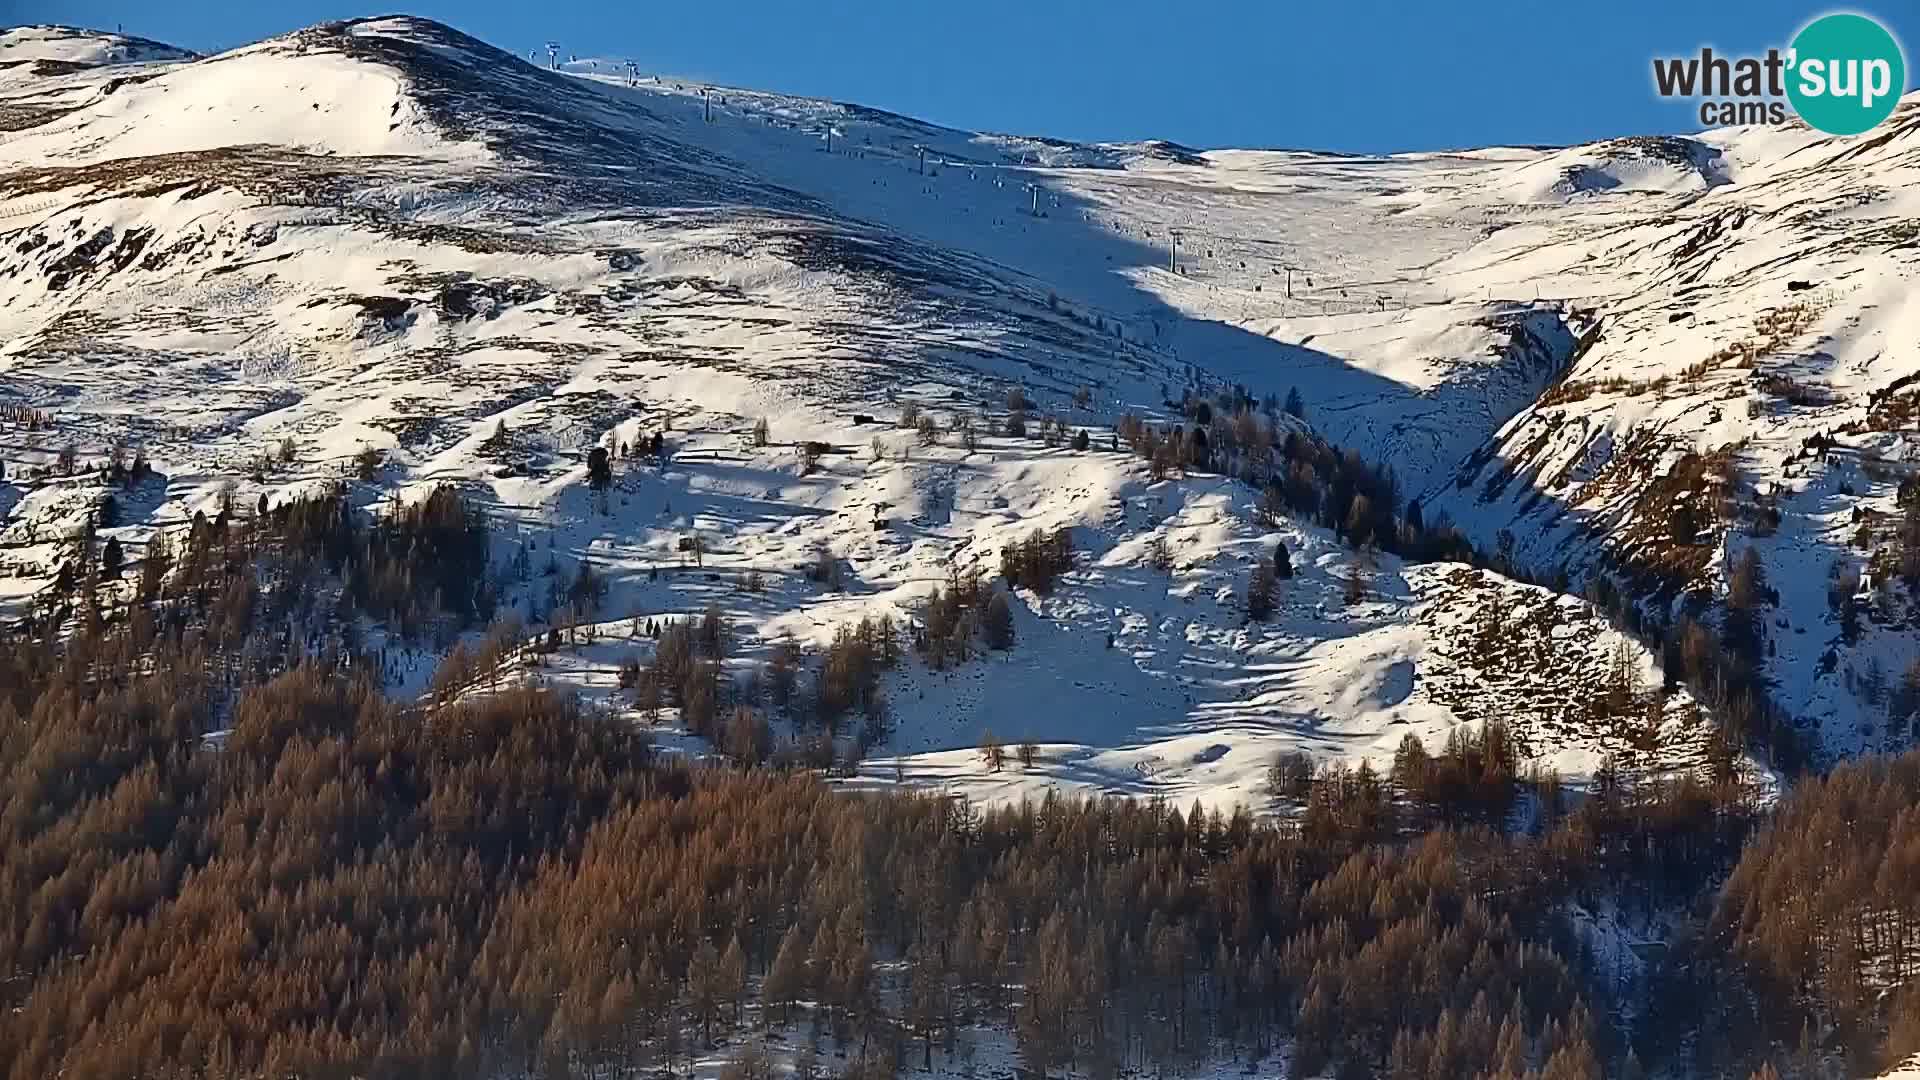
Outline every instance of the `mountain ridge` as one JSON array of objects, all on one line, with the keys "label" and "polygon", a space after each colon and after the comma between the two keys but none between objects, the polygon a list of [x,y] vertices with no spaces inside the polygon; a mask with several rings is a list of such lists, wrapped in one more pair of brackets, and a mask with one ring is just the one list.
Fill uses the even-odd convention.
[{"label": "mountain ridge", "polygon": [[[1459,634],[1473,627],[1434,573],[1346,545],[1322,526],[1269,521],[1255,490],[1226,477],[1163,478],[1117,446],[1120,420],[1194,424],[1193,401],[1305,397],[1306,423],[1332,443],[1394,468],[1401,502],[1457,524],[1507,571],[1590,591],[1601,573],[1626,579],[1669,527],[1673,480],[1777,411],[1698,422],[1733,385],[1675,357],[1662,412],[1646,423],[1638,339],[1726,324],[1684,348],[1764,365],[1891,301],[1785,290],[1810,263],[1743,246],[1762,199],[1818,204],[1801,229],[1834,229],[1895,280],[1911,267],[1875,214],[1906,204],[1873,188],[1905,174],[1914,100],[1885,136],[1842,147],[1795,129],[1542,150],[1381,157],[1236,151],[1150,153],[963,132],[811,99],[631,79],[588,60],[549,72],[426,19],[382,17],[323,25],[190,63],[168,63],[0,141],[0,362],[13,404],[47,413],[85,459],[137,445],[167,478],[113,531],[131,547],[199,510],[294,498],[345,477],[363,506],[456,483],[498,519],[505,557],[536,544],[609,576],[608,624],[724,601],[749,647],[741,674],[784,634],[824,650],[836,626],[878,613],[912,624],[942,568],[964,557],[991,571],[992,553],[1036,527],[1069,529],[1083,555],[1062,594],[1020,592],[1016,626],[1035,651],[992,660],[1014,699],[945,691],[916,713],[919,675],[892,685],[899,774],[1004,798],[1053,783],[1257,802],[1267,757],[1295,745],[1341,760],[1385,761],[1406,729],[1432,740],[1514,709],[1439,690],[1474,670]],[[1826,494],[1773,495],[1791,551],[1688,489],[1708,543],[1684,543],[1684,580],[1636,595],[1632,621],[1658,637],[1717,600],[1743,541],[1780,560],[1765,679],[1832,756],[1886,742],[1886,687],[1912,634],[1890,613],[1820,671],[1843,614],[1806,581],[1808,563],[1847,555]],[[1034,731],[1056,763],[1018,782],[984,772],[972,755],[984,719],[1012,711],[1065,663],[1092,687],[1136,686],[1110,724]],[[34,610],[104,488],[48,474],[2,489],[11,606]],[[712,536],[728,574],[774,573],[829,550],[855,579],[843,592],[792,582],[760,600],[656,581],[690,536]],[[626,468],[612,508],[583,491],[588,445],[616,450],[672,430],[683,467]],[[1244,575],[1277,542],[1307,559],[1279,624],[1246,621]],[[1536,757],[1578,777],[1629,748],[1631,733],[1544,726]],[[1581,607],[1599,635],[1572,684],[1603,681],[1623,646],[1657,686],[1657,658]],[[583,653],[567,683],[618,705],[613,669],[631,643]],[[1089,432],[1090,458],[1012,431],[1016,391],[1023,416]],[[1856,406],[1834,402],[1762,434],[1776,445],[1850,423]],[[1701,732],[1679,721],[1644,764],[1655,771],[1702,762]],[[57,472],[58,444],[13,431],[7,475]],[[934,446],[912,431],[873,433],[912,407],[941,417]],[[226,124],[179,134],[196,94],[229,111]],[[1898,483],[1860,480],[1858,505],[1889,515]],[[1837,181],[1777,163],[1814,154],[1863,178]],[[1890,393],[1888,381],[1824,378],[1822,394]],[[1353,699],[1333,688],[1403,681],[1408,691]],[[1527,586],[1473,570],[1518,609]],[[251,463],[286,439],[296,461],[268,470]],[[774,419],[772,445],[741,444],[757,417]],[[1907,372],[1915,362],[1883,349],[1869,369]],[[1365,576],[1379,597],[1349,605],[1346,582]],[[1713,304],[1697,290],[1744,259]],[[235,84],[307,91],[253,100]],[[1155,544],[1193,547],[1161,571]],[[352,462],[370,451],[383,465],[361,482]],[[863,782],[883,783],[897,763],[880,757]],[[537,583],[513,597],[532,620]],[[1776,321],[1754,323],[1764,285]],[[1859,692],[1877,661],[1882,692]]]}]

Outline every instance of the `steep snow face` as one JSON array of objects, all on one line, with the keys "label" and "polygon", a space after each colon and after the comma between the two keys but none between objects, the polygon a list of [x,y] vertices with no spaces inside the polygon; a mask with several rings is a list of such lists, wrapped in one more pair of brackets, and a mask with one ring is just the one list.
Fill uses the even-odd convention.
[{"label": "steep snow face", "polygon": [[[1761,420],[1704,418],[1718,398],[1628,393],[1609,379],[1693,324],[1668,318],[1675,304],[1786,350],[1831,327],[1829,380],[1868,395],[1908,363],[1879,312],[1901,306],[1902,249],[1874,241],[1902,196],[1861,198],[1901,168],[1899,152],[1760,133],[1374,158],[1281,151],[1192,151],[1167,144],[1096,146],[961,132],[855,106],[633,75],[601,60],[546,71],[435,23],[391,17],[316,27],[202,61],[137,64],[123,81],[16,72],[6,102],[40,101],[0,143],[0,399],[45,413],[52,431],[4,417],[0,602],[18,611],[47,584],[103,487],[52,467],[67,441],[89,462],[137,444],[165,480],[119,498],[126,545],[221,502],[275,501],[347,475],[364,448],[384,456],[359,503],[460,483],[500,524],[502,562],[524,548],[566,570],[587,561],[611,579],[603,639],[546,674],[612,699],[617,660],[647,648],[626,618],[722,608],[739,631],[741,676],[783,635],[820,645],[865,613],[911,619],[951,566],[997,566],[997,549],[1037,529],[1069,528],[1081,555],[1051,595],[1019,594],[1016,649],[940,674],[911,661],[890,679],[897,732],[863,780],[950,782],[988,798],[1057,785],[1230,801],[1255,798],[1273,750],[1382,763],[1409,732],[1436,746],[1456,725],[1510,719],[1531,757],[1580,777],[1605,754],[1651,770],[1696,764],[1707,730],[1683,693],[1628,717],[1590,707],[1622,679],[1657,686],[1652,661],[1577,602],[1485,573],[1369,558],[1314,528],[1264,522],[1248,487],[1217,476],[1154,481],[1110,440],[1124,413],[1171,421],[1169,400],[1239,382],[1257,398],[1298,389],[1315,430],[1397,470],[1402,492],[1456,518],[1489,548],[1510,531],[1519,562],[1538,568],[1633,550],[1651,493],[1684,446],[1705,454]],[[1776,572],[1782,618],[1817,625],[1826,593],[1800,579],[1841,542],[1831,515]],[[626,467],[604,507],[582,488],[586,447],[629,445],[665,429],[677,450],[666,467]],[[1790,313],[1752,326],[1795,265],[1826,266],[1834,299],[1813,325]],[[1084,452],[997,433],[1011,388],[1093,442]],[[1269,623],[1245,619],[1247,572],[1282,542],[1301,570]],[[988,774],[972,749],[985,729],[1044,746],[1034,770]],[[976,446],[949,429],[934,446],[891,426],[910,403],[940,419],[978,418]],[[1842,727],[1863,722],[1839,669],[1808,681]],[[1856,246],[1802,255],[1811,233],[1765,237],[1810,214]],[[842,588],[824,589],[797,572],[827,550],[846,570]],[[1647,439],[1663,440],[1650,464],[1591,476]],[[1819,665],[1819,655],[1779,640],[1779,676]],[[678,542],[698,534],[705,564],[685,569]],[[539,578],[514,585],[523,613],[543,596]],[[1590,414],[1576,439],[1557,417],[1576,406]],[[1859,178],[1855,196],[1834,198],[1834,171]],[[771,418],[772,446],[746,438],[756,417]],[[292,463],[260,460],[291,439]]]}]

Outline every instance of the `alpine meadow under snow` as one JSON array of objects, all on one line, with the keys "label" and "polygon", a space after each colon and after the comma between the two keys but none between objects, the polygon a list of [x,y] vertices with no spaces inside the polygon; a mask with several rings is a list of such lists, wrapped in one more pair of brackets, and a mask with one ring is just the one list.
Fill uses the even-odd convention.
[{"label": "alpine meadow under snow", "polygon": [[[602,59],[541,67],[427,20],[395,17],[322,25],[207,58],[136,39],[40,26],[0,32],[0,612],[12,632],[56,641],[198,577],[229,525],[325,561],[333,576],[286,599],[265,578],[246,610],[274,628],[222,671],[279,672],[305,655],[353,655],[395,701],[476,702],[528,685],[557,689],[686,759],[805,761],[855,791],[908,786],[1002,808],[1049,793],[1136,796],[1287,821],[1303,812],[1287,773],[1404,777],[1411,736],[1433,757],[1510,738],[1515,766],[1541,791],[1687,776],[1742,786],[1755,806],[1773,802],[1784,774],[1912,744],[1920,681],[1920,95],[1868,137],[1828,138],[1799,124],[1533,148],[1365,156],[1053,140],[952,130],[870,108],[675,80]],[[1582,914],[1583,947],[1625,969],[1657,928],[1601,906]],[[403,561],[421,543],[464,560],[428,583]],[[195,734],[217,749],[230,726],[224,711]],[[345,540],[346,518],[390,530]]]}]

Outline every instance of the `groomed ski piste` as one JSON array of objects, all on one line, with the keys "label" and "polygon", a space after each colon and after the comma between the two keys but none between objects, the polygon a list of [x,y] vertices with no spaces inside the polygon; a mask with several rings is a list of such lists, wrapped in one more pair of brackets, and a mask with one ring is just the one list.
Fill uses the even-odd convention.
[{"label": "groomed ski piste", "polygon": [[[633,73],[618,59],[535,65],[427,20],[394,17],[316,27],[208,58],[88,32],[23,27],[0,35],[0,401],[26,411],[0,419],[0,603],[11,618],[33,610],[108,488],[96,471],[58,467],[69,443],[84,466],[136,447],[157,475],[118,499],[117,536],[136,560],[155,530],[340,484],[369,509],[454,484],[491,518],[500,566],[521,554],[565,579],[587,563],[608,585],[589,636],[523,673],[653,724],[663,748],[704,755],[671,711],[643,720],[616,670],[653,647],[643,623],[718,608],[736,641],[726,666],[744,682],[788,639],[815,653],[864,616],[913,626],[953,568],[997,576],[1000,549],[1037,531],[1070,530],[1076,562],[1048,595],[1014,590],[1015,645],[937,672],[912,655],[885,677],[893,731],[844,783],[925,785],[992,802],[1061,790],[1266,808],[1265,771],[1280,750],[1384,768],[1408,733],[1437,750],[1458,726],[1507,721],[1530,761],[1581,784],[1605,758],[1652,774],[1699,767],[1712,724],[1681,690],[1650,727],[1594,721],[1589,706],[1627,670],[1635,687],[1661,686],[1657,660],[1574,594],[1606,559],[1677,566],[1672,608],[1722,591],[1730,560],[1753,545],[1773,586],[1767,671],[1777,702],[1834,755],[1892,744],[1886,692],[1916,651],[1913,596],[1880,572],[1900,481],[1920,466],[1912,277],[1920,110],[1911,99],[1872,137],[1839,141],[1799,127],[1380,157],[1284,150],[1194,150],[1165,143],[1087,145],[950,130],[873,109]],[[1455,563],[1408,564],[1297,520],[1264,516],[1255,487],[1205,471],[1159,478],[1113,437],[1123,415],[1174,424],[1178,399],[1239,385],[1256,399],[1299,391],[1305,429],[1395,470],[1401,493],[1545,581],[1567,568],[1569,595]],[[1247,618],[1247,578],[1282,543],[1295,570],[1265,622]],[[624,459],[604,500],[587,486],[587,450],[633,446],[661,431],[665,461]],[[1663,515],[1686,499],[1719,508],[1709,542],[1674,546]],[[1849,642],[1830,597],[1836,569],[1864,574],[1865,618]],[[422,693],[438,656],[394,639],[391,690]],[[1034,763],[991,769],[978,750],[985,734],[1038,746]],[[539,573],[505,598],[530,619],[548,583]],[[1089,435],[1085,451],[1038,437],[1042,417]],[[931,446],[900,420],[913,409],[948,427]],[[1029,404],[1029,435],[1002,433],[1014,393]],[[963,415],[978,424],[972,447],[949,427]],[[354,463],[369,448],[381,464],[363,481]],[[812,580],[824,551],[839,580]]]}]

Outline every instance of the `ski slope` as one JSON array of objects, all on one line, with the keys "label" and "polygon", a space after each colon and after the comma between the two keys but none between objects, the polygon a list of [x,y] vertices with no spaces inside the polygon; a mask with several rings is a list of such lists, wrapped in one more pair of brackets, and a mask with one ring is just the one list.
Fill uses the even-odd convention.
[{"label": "ski slope", "polygon": [[[997,567],[997,550],[1037,529],[1070,528],[1078,559],[1052,595],[1018,595],[1015,648],[942,673],[911,660],[887,677],[895,731],[851,783],[923,783],[995,800],[1056,788],[1256,805],[1274,751],[1382,765],[1407,733],[1436,748],[1457,725],[1509,720],[1531,759],[1580,780],[1607,754],[1652,772],[1697,765],[1710,727],[1682,692],[1648,731],[1595,720],[1587,707],[1626,657],[1642,687],[1660,683],[1653,659],[1576,600],[1480,571],[1353,551],[1313,526],[1264,522],[1250,487],[1212,475],[1157,480],[1109,439],[1122,414],[1172,421],[1169,399],[1241,384],[1256,398],[1298,388],[1315,431],[1395,468],[1403,492],[1544,575],[1565,565],[1574,581],[1656,547],[1644,516],[1681,455],[1728,451],[1782,515],[1771,537],[1727,519],[1668,606],[1717,587],[1728,553],[1759,545],[1780,595],[1770,671],[1785,703],[1839,753],[1879,744],[1886,714],[1858,676],[1873,663],[1895,678],[1915,636],[1901,590],[1840,657],[1824,582],[1833,559],[1856,561],[1854,513],[1891,509],[1898,463],[1920,461],[1911,426],[1869,430],[1917,366],[1906,304],[1914,102],[1878,137],[1848,143],[1788,129],[1372,158],[1276,150],[1194,151],[1168,144],[1092,145],[958,131],[856,106],[629,74],[622,63],[586,60],[548,71],[427,20],[395,17],[316,27],[202,60],[39,27],[0,35],[0,57],[61,41],[60,72],[1,71],[0,258],[0,403],[44,411],[51,431],[0,420],[0,606],[21,614],[43,593],[106,488],[52,467],[69,441],[86,463],[138,446],[161,476],[119,502],[128,550],[231,496],[243,508],[339,481],[366,447],[384,456],[373,481],[350,481],[362,506],[457,483],[497,523],[498,559],[593,567],[610,582],[596,638],[530,675],[631,710],[613,680],[619,661],[650,648],[630,620],[722,608],[740,643],[728,666],[742,680],[785,638],[817,647],[866,614],[911,622],[951,566]],[[1092,441],[1084,453],[1000,434],[926,447],[895,422],[909,405],[995,431],[1012,388]],[[667,464],[623,466],[604,509],[585,487],[586,452],[666,431]],[[1271,622],[1245,619],[1246,575],[1281,542],[1298,570]],[[975,750],[985,731],[1041,747],[1035,767],[990,772]],[[1754,381],[1780,370],[1817,385],[1796,404],[1756,394]],[[845,569],[836,589],[800,573],[825,550]],[[393,689],[421,689],[434,657],[410,655]],[[523,615],[540,607],[544,580],[509,595]],[[1840,444],[1817,460],[1798,453],[1815,431]],[[664,716],[662,744],[701,754]],[[691,567],[679,543],[697,535],[706,553]],[[293,462],[260,464],[286,439]],[[830,448],[810,471],[799,448]],[[770,446],[747,438],[766,416]]]}]

